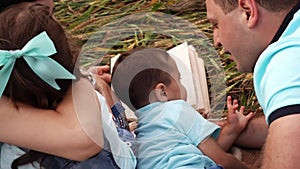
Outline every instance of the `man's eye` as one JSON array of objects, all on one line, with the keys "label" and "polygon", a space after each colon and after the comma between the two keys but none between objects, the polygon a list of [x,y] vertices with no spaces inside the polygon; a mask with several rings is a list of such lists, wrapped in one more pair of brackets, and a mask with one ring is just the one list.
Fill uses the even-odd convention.
[{"label": "man's eye", "polygon": [[213,23],[212,26],[213,29],[217,29],[218,28],[218,24],[217,23]]}]

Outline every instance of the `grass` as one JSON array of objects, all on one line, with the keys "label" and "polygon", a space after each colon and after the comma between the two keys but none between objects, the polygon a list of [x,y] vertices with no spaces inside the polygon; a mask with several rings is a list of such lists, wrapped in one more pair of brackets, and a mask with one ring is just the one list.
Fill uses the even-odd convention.
[{"label": "grass", "polygon": [[211,104],[214,112],[224,114],[226,107],[224,110],[224,98],[229,94],[240,101],[240,105],[245,105],[247,110],[252,111],[261,112],[260,108],[254,93],[252,79],[252,74],[245,74],[239,73],[236,69],[235,63],[231,61],[228,54],[222,52],[222,48],[215,50],[212,46],[212,28],[206,18],[205,5],[204,0],[101,0],[60,0],[55,2],[55,15],[65,28],[70,35],[75,39],[82,48],[80,63],[84,68],[93,65],[109,64],[109,58],[119,53],[141,46],[148,46],[168,49],[186,40],[197,48],[205,62],[207,71],[210,90]]}]

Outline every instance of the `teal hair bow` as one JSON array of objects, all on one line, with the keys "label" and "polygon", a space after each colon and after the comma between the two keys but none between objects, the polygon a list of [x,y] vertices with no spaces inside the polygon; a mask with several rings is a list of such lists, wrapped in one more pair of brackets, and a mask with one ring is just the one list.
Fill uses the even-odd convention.
[{"label": "teal hair bow", "polygon": [[54,88],[60,91],[60,88],[55,81],[55,79],[76,79],[74,75],[69,72],[62,66],[54,60],[49,57],[57,52],[53,43],[45,31],[44,31],[30,40],[21,50],[8,51],[6,50],[0,50],[0,66],[3,66],[0,72],[0,97],[1,97],[5,88],[7,84],[15,63],[16,59],[23,57],[31,69],[44,81]]}]

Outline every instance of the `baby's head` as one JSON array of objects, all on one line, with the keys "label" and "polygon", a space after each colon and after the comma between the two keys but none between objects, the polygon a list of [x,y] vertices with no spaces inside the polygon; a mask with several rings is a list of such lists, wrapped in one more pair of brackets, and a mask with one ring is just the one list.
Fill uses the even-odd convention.
[{"label": "baby's head", "polygon": [[[65,68],[67,72],[73,72],[75,67],[78,54],[70,48],[67,37],[61,25],[53,18],[48,6],[36,3],[23,3],[21,2],[8,7],[0,13],[0,50],[5,51],[12,51],[12,52],[20,50],[33,39],[42,33],[46,33],[53,43],[56,53],[50,55],[49,57]],[[3,94],[15,100],[21,101],[42,108],[54,108],[59,101],[61,100],[63,95],[71,84],[72,80],[61,79],[55,80],[60,89],[55,88],[47,83],[37,75],[29,65],[27,59],[26,61],[23,54],[21,54],[19,58],[15,60],[15,63],[4,90]],[[45,72],[46,76],[53,74],[56,70],[52,70]],[[44,66],[38,66],[38,64],[34,64],[33,68],[45,69]],[[4,69],[5,65],[0,66],[0,70]],[[77,68],[75,72],[79,72]],[[40,45],[43,46],[42,42]],[[4,58],[3,54],[1,57]]]},{"label": "baby's head", "polygon": [[172,100],[182,99],[186,100],[186,91],[180,82],[180,74],[176,65],[175,61],[169,55],[166,51],[161,49],[155,48],[147,48],[145,49],[141,49],[130,52],[128,56],[124,55],[120,56],[115,65],[114,70],[112,74],[112,85],[115,91],[117,96],[126,104],[131,108],[138,109],[153,102],[162,101],[160,102]]}]

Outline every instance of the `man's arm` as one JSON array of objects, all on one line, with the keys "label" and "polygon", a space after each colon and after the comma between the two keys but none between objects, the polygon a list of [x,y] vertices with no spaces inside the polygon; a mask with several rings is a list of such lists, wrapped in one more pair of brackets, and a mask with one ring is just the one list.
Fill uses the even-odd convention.
[{"label": "man's arm", "polygon": [[299,168],[300,164],[300,154],[298,150],[300,150],[300,114],[293,114],[295,115],[290,115],[282,117],[272,122],[269,128],[269,131],[264,149],[263,160],[263,165],[262,169],[272,169],[295,168]]},{"label": "man's arm", "polygon": [[260,115],[251,119],[250,120],[245,130],[241,133],[237,139],[234,144],[240,147],[250,148],[254,148],[261,149],[263,146],[265,142],[267,136],[268,130],[268,126],[265,120],[265,116],[264,115]]}]

